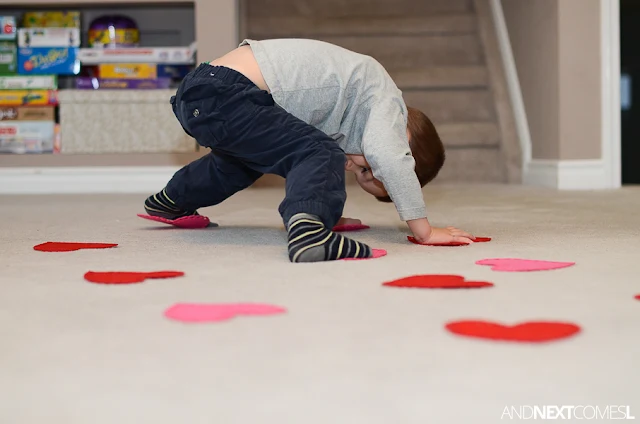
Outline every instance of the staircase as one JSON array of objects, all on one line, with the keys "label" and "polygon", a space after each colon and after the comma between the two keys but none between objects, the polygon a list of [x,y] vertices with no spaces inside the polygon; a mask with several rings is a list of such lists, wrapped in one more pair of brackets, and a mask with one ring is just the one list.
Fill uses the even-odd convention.
[{"label": "staircase", "polygon": [[241,0],[241,38],[265,39],[272,38],[310,38],[326,41],[375,58],[385,67],[402,91],[407,105],[421,109],[433,120],[447,149],[447,161],[436,182],[516,183],[520,181],[520,152],[489,5],[486,0]]}]

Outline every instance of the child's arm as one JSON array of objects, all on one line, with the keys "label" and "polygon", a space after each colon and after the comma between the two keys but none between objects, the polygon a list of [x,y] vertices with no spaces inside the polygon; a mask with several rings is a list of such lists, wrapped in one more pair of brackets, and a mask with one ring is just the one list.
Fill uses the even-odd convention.
[{"label": "child's arm", "polygon": [[374,177],[381,181],[394,203],[401,219],[407,223],[417,241],[425,243],[447,243],[455,241],[471,243],[473,236],[463,231],[453,227],[439,228],[432,227],[426,217],[426,208],[421,187],[415,172],[415,163],[409,147],[406,130],[406,121],[402,119],[402,96],[381,99],[367,109],[362,110],[368,112],[368,121],[363,134],[363,151],[364,155],[371,166]]}]

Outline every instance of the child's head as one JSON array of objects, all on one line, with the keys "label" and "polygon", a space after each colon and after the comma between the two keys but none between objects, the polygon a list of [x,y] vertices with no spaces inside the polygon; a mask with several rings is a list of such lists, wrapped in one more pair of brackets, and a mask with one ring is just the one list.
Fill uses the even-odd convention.
[{"label": "child's head", "polygon": [[[418,109],[408,107],[408,116],[407,131],[411,151],[415,161],[415,171],[422,188],[437,176],[445,161],[445,153],[443,144],[431,120]],[[373,195],[381,202],[392,202],[381,182],[374,178],[364,157],[356,155],[348,155],[348,159],[346,169],[355,173],[357,181],[364,190]]]}]

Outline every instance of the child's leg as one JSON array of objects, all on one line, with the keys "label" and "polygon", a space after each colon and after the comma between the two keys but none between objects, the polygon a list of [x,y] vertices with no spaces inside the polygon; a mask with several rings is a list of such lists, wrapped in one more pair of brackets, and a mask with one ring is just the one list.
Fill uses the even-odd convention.
[{"label": "child's leg", "polygon": [[310,214],[300,213],[293,216],[288,222],[288,249],[289,257],[292,262],[311,262],[335,260],[347,258],[366,258],[371,257],[372,253],[368,245],[356,241],[329,230],[322,222],[320,217]]},{"label": "child's leg", "polygon": [[[366,245],[333,233],[329,230],[340,218],[346,197],[344,182],[345,155],[332,138],[278,107],[269,93],[261,90],[244,76],[230,69],[202,64],[185,78],[171,102],[175,113],[183,128],[203,146],[210,147],[215,154],[224,153],[225,157],[235,157],[234,168],[243,170],[244,182],[238,182],[238,173],[229,174],[206,161],[185,168],[176,175],[166,190],[167,197],[183,212],[190,212],[204,205],[218,203],[240,189],[247,186],[261,175],[267,173],[283,176],[287,182],[287,194],[279,209],[289,233],[289,256],[293,262],[307,262],[371,256],[371,249]],[[228,185],[219,188],[221,181]],[[217,157],[211,160],[217,165]]]},{"label": "child's leg", "polygon": [[235,158],[218,153],[211,153],[187,165],[178,171],[163,190],[156,194],[149,197],[145,202],[145,209],[149,215],[159,216],[169,219],[195,214],[197,209],[218,204],[239,191],[252,185],[263,174],[247,167]]},{"label": "child's leg", "polygon": [[268,93],[259,89],[239,73],[226,68],[201,66],[193,74],[192,81],[184,84],[183,90],[177,97],[177,112],[185,128],[196,136],[206,139],[212,149],[222,151],[236,158],[249,168],[260,174],[272,173],[286,178],[286,196],[279,209],[289,234],[289,255],[292,262],[326,261],[347,258],[365,258],[371,256],[371,249],[366,245],[330,231],[341,216],[346,198],[345,185],[345,154],[333,139],[316,128],[300,120],[277,105]]},{"label": "child's leg", "polygon": [[[213,152],[185,166],[176,173],[164,189],[146,199],[144,206],[146,211],[149,215],[162,217],[168,219],[174,219],[190,215],[197,215],[197,209],[218,204],[235,193],[253,184],[263,174],[245,166],[237,159],[219,152]],[[186,127],[185,117],[179,108],[181,104],[178,99],[193,80],[197,72],[191,72],[183,81],[177,91],[176,96],[172,96],[170,101],[174,114],[187,134],[195,139],[202,146],[206,148],[213,147],[207,137],[195,137]]]},{"label": "child's leg", "polygon": [[[344,153],[331,138],[315,128],[303,123],[306,127],[302,129],[298,119],[289,114],[287,119],[279,118],[294,129],[288,136],[298,141],[290,147],[290,152],[286,160],[275,165],[272,171],[286,177],[286,196],[279,208],[288,232],[288,247],[289,257],[292,262],[311,262],[333,260],[348,258],[367,258],[372,254],[369,246],[331,231],[341,216],[346,198],[344,169],[346,158]],[[266,111],[265,115],[269,116],[272,111]],[[279,111],[274,110],[276,114],[281,115]]]}]

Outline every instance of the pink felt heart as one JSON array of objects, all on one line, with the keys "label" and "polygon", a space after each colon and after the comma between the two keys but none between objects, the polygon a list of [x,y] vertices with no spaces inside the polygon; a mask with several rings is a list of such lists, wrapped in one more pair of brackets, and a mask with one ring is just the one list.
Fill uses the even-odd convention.
[{"label": "pink felt heart", "polygon": [[387,255],[387,251],[383,249],[372,249],[372,257],[368,258],[346,258],[341,260],[345,260],[348,261],[359,260],[365,260],[379,258]]},{"label": "pink felt heart", "polygon": [[202,304],[178,303],[167,309],[164,314],[167,318],[178,321],[185,322],[217,322],[229,320],[237,316],[263,316],[279,314],[286,312],[286,309],[274,305],[246,303],[236,304]]},{"label": "pink felt heart", "polygon": [[492,270],[497,271],[516,272],[541,271],[559,269],[575,265],[575,262],[558,262],[550,261],[532,260],[508,258],[499,258],[495,259],[486,259],[477,261],[476,264],[492,266]]},{"label": "pink felt heart", "polygon": [[211,224],[209,218],[201,215],[192,215],[179,218],[172,220],[160,217],[148,215],[141,214],[137,214],[137,216],[145,219],[172,225],[179,228],[190,229],[198,229],[207,227]]},{"label": "pink felt heart", "polygon": [[337,232],[345,232],[362,230],[371,228],[369,226],[362,224],[348,224],[344,225],[337,225],[333,227],[332,231]]}]

